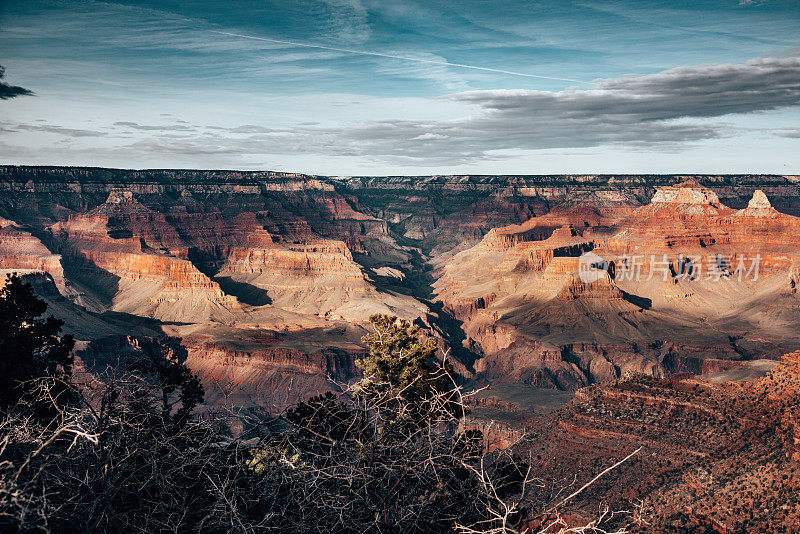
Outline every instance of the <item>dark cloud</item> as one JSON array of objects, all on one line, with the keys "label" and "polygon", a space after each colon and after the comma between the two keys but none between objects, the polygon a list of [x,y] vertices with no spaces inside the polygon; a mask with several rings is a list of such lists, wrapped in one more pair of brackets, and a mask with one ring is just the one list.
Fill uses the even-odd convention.
[{"label": "dark cloud", "polygon": [[789,108],[800,104],[800,57],[758,59],[739,64],[710,64],[672,69],[649,75],[598,80],[594,89],[572,89],[556,92],[520,90],[474,91],[449,95],[445,98],[473,105],[476,112],[467,118],[445,121],[393,120],[372,122],[345,128],[324,128],[305,126],[283,131],[264,129],[250,125],[227,131],[231,133],[265,133],[246,137],[215,138],[214,150],[239,153],[305,153],[367,156],[398,163],[450,164],[502,157],[507,151],[594,147],[611,145],[671,149],[686,143],[734,135],[732,127],[708,119]]},{"label": "dark cloud", "polygon": [[602,82],[600,88],[609,92],[605,103],[619,104],[638,113],[641,118],[661,120],[684,117],[715,117],[729,114],[748,113],[775,110],[800,104],[800,57],[754,59],[741,64],[710,64],[676,68],[645,76],[630,76]]},{"label": "dark cloud", "polygon": [[10,85],[2,81],[5,74],[5,68],[0,65],[0,100],[5,100],[21,96],[33,95],[34,93],[31,91],[22,87]]},{"label": "dark cloud", "polygon": [[572,89],[558,92],[511,90],[463,92],[445,97],[477,106],[477,113],[467,118],[451,121],[383,121],[345,129],[316,131],[324,137],[371,155],[423,159],[448,159],[464,161],[489,155],[492,151],[590,147],[604,145],[646,146],[660,145],[666,147],[689,142],[732,135],[736,132],[726,124],[710,123],[707,119],[785,109],[800,106],[800,57],[755,59],[741,64],[711,64],[677,68],[649,75],[623,77],[598,81],[595,89]]},{"label": "dark cloud", "polygon": [[600,80],[596,89],[555,92],[533,91],[474,91],[452,95],[448,98],[479,105],[489,112],[512,119],[514,115],[537,121],[562,120],[594,123],[625,124],[666,121],[685,118],[707,118],[780,109],[800,105],[800,57],[753,60],[743,64],[719,64],[677,68],[646,76],[630,76],[607,80]]}]

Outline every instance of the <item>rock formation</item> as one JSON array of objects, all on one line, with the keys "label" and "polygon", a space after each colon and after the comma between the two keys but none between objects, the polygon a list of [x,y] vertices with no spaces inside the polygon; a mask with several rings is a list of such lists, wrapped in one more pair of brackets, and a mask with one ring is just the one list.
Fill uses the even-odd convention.
[{"label": "rock formation", "polygon": [[5,273],[16,272],[21,274],[31,272],[39,272],[48,273],[53,279],[55,283],[61,290],[65,290],[65,284],[64,275],[59,255],[51,253],[40,240],[21,228],[14,222],[0,217],[0,274]]},{"label": "rock formation", "polygon": [[[478,245],[459,253],[440,265],[441,276],[435,285],[440,300],[464,325],[468,345],[485,357],[479,361],[491,378],[525,380],[538,385],[549,382],[558,387],[579,387],[590,381],[604,381],[630,369],[660,376],[679,371],[700,372],[704,358],[740,359],[749,355],[777,355],[795,347],[800,339],[793,331],[800,302],[789,296],[796,283],[794,266],[800,258],[800,218],[777,212],[759,189],[745,208],[738,211],[725,206],[714,192],[691,180],[657,189],[650,203],[578,232],[574,218],[552,212],[519,225],[493,230]],[[542,356],[541,345],[552,347],[550,360]],[[588,344],[600,350],[587,353],[581,348]],[[509,355],[528,354],[524,361]],[[499,362],[513,362],[513,371]],[[571,226],[556,227],[554,220]],[[593,270],[599,274],[581,279]]]},{"label": "rock formation", "polygon": [[[794,327],[800,308],[796,289],[800,279],[800,183],[783,176],[499,176],[334,178],[286,173],[202,171],[120,171],[108,169],[12,167],[0,167],[0,269],[49,273],[72,313],[81,312],[112,326],[94,332],[76,327],[85,342],[101,348],[103,335],[118,335],[120,321],[127,322],[134,337],[168,330],[193,346],[192,359],[207,377],[236,377],[228,369],[276,366],[272,377],[291,376],[294,390],[306,392],[328,384],[322,376],[352,358],[370,313],[389,313],[423,320],[450,349],[465,379],[529,383],[542,387],[571,389],[637,372],[663,378],[674,373],[702,374],[718,362],[773,357],[800,347]],[[262,378],[279,390],[288,387],[282,379]],[[246,350],[231,347],[236,338],[249,339]],[[319,362],[310,367],[292,366],[290,360]],[[346,348],[335,333],[346,329]],[[264,373],[246,370],[247,376],[266,377]]]}]

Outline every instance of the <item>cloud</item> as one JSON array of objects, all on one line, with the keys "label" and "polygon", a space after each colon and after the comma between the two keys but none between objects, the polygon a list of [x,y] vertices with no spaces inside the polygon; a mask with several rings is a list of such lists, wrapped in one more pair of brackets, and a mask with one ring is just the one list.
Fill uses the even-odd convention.
[{"label": "cloud", "polygon": [[340,40],[345,42],[360,43],[367,41],[371,33],[371,29],[368,20],[369,15],[367,10],[360,0],[322,0],[328,12],[327,33],[331,34]]},{"label": "cloud", "polygon": [[127,128],[130,129],[142,131],[182,131],[193,130],[194,128],[184,123],[186,121],[175,121],[180,124],[166,125],[142,125],[135,122],[119,121],[113,124],[114,126]]},{"label": "cloud", "polygon": [[248,125],[250,124],[228,129],[229,132],[239,134],[269,133],[276,131],[273,129],[255,125]]},{"label": "cloud", "polygon": [[172,155],[206,155],[229,154],[245,154],[249,152],[243,147],[239,147],[223,144],[220,140],[207,138],[194,141],[183,139],[148,139],[135,142],[127,148],[149,153]]},{"label": "cloud", "polygon": [[604,103],[622,104],[631,108],[644,119],[667,119],[683,117],[714,117],[733,114],[767,111],[800,105],[800,57],[791,57],[754,59],[741,64],[710,64],[676,68],[645,76],[629,76],[601,82],[600,89],[608,92]]},{"label": "cloud", "polygon": [[728,136],[735,133],[729,126],[707,120],[729,116],[780,110],[800,105],[800,57],[754,59],[741,64],[710,64],[676,68],[653,74],[598,80],[596,89],[571,89],[557,92],[517,90],[471,91],[450,95],[446,98],[475,105],[478,111],[470,117],[448,121],[382,121],[345,129],[320,131],[351,147],[361,147],[363,154],[418,159],[440,159],[469,160],[488,156],[493,151],[514,149],[531,150],[555,148],[577,148],[608,145],[622,145],[630,147],[660,145],[667,147],[705,139]]},{"label": "cloud", "polygon": [[35,94],[31,91],[22,87],[10,85],[2,81],[5,74],[5,68],[0,65],[0,100],[5,100],[21,96],[27,96]]},{"label": "cloud", "polygon": [[787,129],[774,134],[780,137],[792,139],[800,139],[800,129]]},{"label": "cloud", "polygon": [[[447,120],[382,120],[332,127],[299,123],[292,127],[271,127],[248,123],[237,127],[211,125],[200,128],[179,123],[168,125],[144,125],[134,122],[115,122],[114,127],[128,129],[141,138],[117,149],[164,156],[199,156],[221,155],[244,158],[259,155],[292,155],[347,156],[411,166],[452,165],[506,159],[520,152],[607,147],[620,147],[630,150],[675,150],[697,142],[740,134],[729,118],[750,114],[790,109],[800,106],[800,57],[757,58],[740,64],[720,63],[681,67],[645,75],[633,75],[597,80],[593,89],[570,88],[562,91],[490,90],[460,92],[440,97],[466,107],[463,117]],[[45,124],[17,126],[78,137],[103,134],[87,130],[75,130]],[[776,135],[789,138],[800,137],[798,130],[782,129]],[[173,129],[178,134],[192,129],[191,136],[169,135]]]},{"label": "cloud", "polygon": [[5,131],[13,132],[26,131],[33,131],[49,133],[75,138],[82,137],[102,137],[108,134],[102,131],[70,128],[56,125],[44,124],[23,124],[9,125],[7,122],[0,126]]},{"label": "cloud", "polygon": [[352,154],[398,163],[407,162],[443,164],[463,163],[496,157],[504,151],[595,147],[612,145],[635,149],[639,147],[670,149],[692,142],[735,135],[736,131],[730,125],[710,120],[731,116],[780,110],[800,105],[800,57],[756,59],[739,64],[709,64],[676,68],[652,74],[597,80],[595,89],[570,89],[562,91],[500,90],[469,91],[448,95],[443,98],[473,105],[476,112],[468,117],[447,121],[385,120],[338,128],[299,128],[283,131],[283,135],[259,136],[223,140],[216,144],[227,150],[259,150],[263,153],[300,152],[331,155]]}]

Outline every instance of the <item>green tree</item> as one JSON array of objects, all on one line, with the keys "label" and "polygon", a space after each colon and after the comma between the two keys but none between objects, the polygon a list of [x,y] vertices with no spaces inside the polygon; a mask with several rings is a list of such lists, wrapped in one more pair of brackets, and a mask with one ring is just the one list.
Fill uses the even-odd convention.
[{"label": "green tree", "polygon": [[413,403],[425,402],[439,393],[455,392],[456,387],[452,372],[452,365],[448,362],[440,363],[436,357],[438,347],[435,339],[422,337],[420,325],[411,325],[407,320],[383,314],[373,314],[369,319],[375,331],[362,337],[362,342],[369,346],[369,355],[355,362],[363,370],[367,381],[364,389],[387,387],[395,389],[406,402]]},{"label": "green tree", "polygon": [[0,408],[6,409],[21,399],[25,394],[27,384],[36,379],[46,377],[67,378],[71,375],[73,363],[71,352],[75,341],[71,335],[59,336],[63,322],[51,316],[45,319],[38,319],[45,313],[47,306],[46,302],[36,296],[31,285],[25,282],[15,273],[7,275],[5,284],[0,291]]}]

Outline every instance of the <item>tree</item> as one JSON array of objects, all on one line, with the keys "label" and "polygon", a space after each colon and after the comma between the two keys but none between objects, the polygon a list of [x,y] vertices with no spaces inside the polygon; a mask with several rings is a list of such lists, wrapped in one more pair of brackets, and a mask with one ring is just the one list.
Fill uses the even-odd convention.
[{"label": "tree", "polygon": [[46,302],[36,296],[31,285],[24,282],[16,273],[7,275],[5,284],[0,291],[0,409],[6,409],[21,399],[26,394],[25,386],[33,380],[46,377],[67,378],[71,375],[73,363],[71,352],[74,345],[73,335],[59,336],[63,322],[51,316],[43,320],[38,318],[44,314],[47,308]]},{"label": "tree", "polygon": [[411,324],[407,320],[382,314],[373,314],[369,319],[375,332],[362,337],[362,342],[368,346],[370,351],[368,356],[356,362],[363,370],[368,381],[364,386],[368,391],[371,384],[385,384],[398,390],[400,397],[411,404],[423,402],[440,393],[455,392],[455,383],[452,377],[452,367],[448,362],[440,363],[436,358],[438,347],[434,338],[421,339],[421,326]]},{"label": "tree", "polygon": [[[143,343],[141,356],[129,366],[155,387],[158,407],[162,422],[180,426],[184,425],[195,407],[204,400],[204,389],[200,381],[185,364],[187,352],[177,338],[169,337],[150,343]],[[152,397],[150,388],[143,392],[146,398]]]}]

